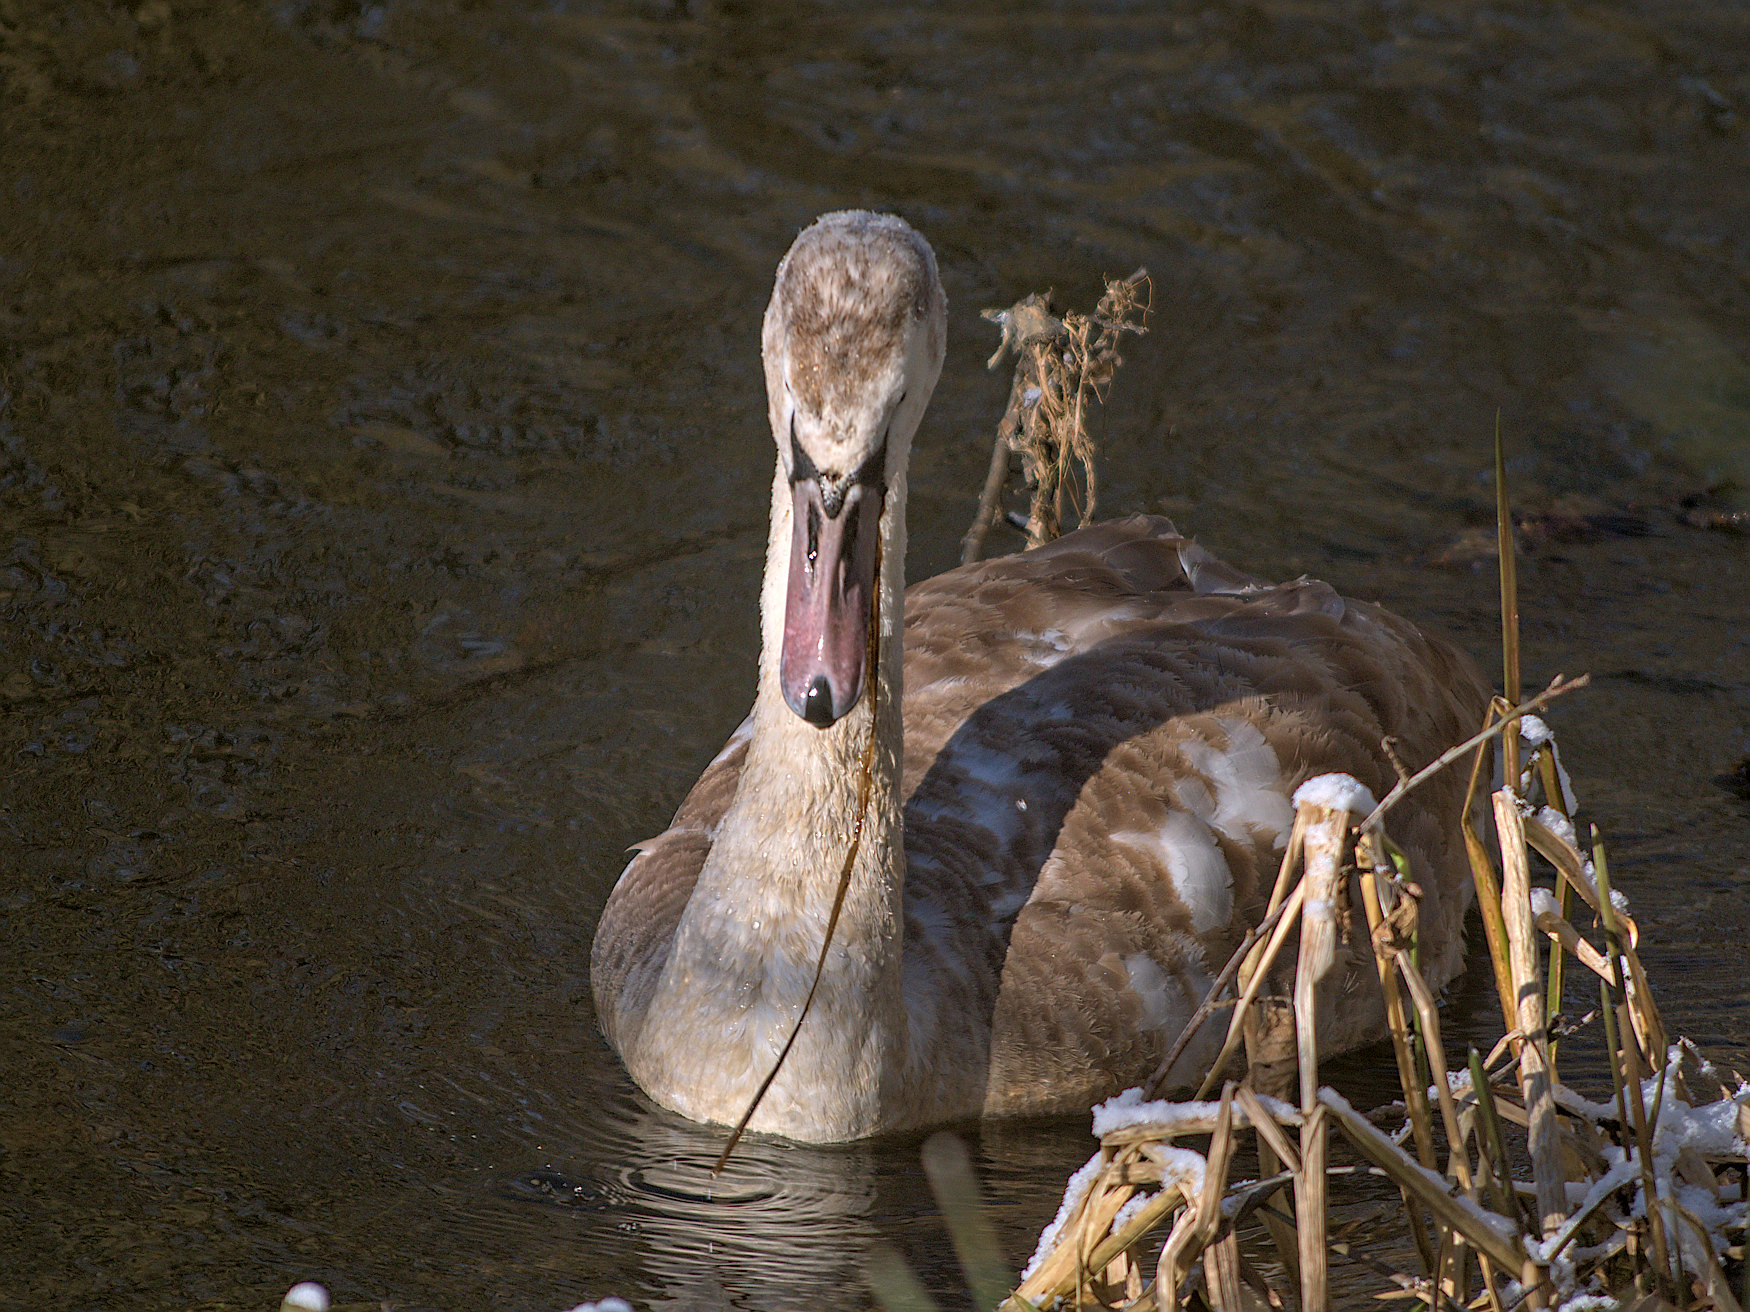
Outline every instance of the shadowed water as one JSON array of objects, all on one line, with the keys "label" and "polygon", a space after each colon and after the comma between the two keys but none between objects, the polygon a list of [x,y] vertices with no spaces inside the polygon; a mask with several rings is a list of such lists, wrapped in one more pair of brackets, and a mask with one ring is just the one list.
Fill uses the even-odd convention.
[{"label": "shadowed water", "polygon": [[[371,1306],[555,1309],[612,1291],[657,1308],[860,1306],[867,1246],[892,1243],[951,1305],[960,1280],[909,1140],[825,1151],[750,1139],[722,1181],[705,1180],[721,1139],[649,1107],[596,1034],[586,974],[593,923],[632,842],[656,832],[750,701],[770,459],[756,342],[773,266],[800,225],[850,204],[899,210],[933,241],[951,300],[949,358],[913,462],[911,576],[948,568],[971,513],[1009,380],[982,367],[996,339],[977,312],[1049,286],[1086,307],[1106,275],[1151,269],[1156,309],[1097,420],[1103,512],[1163,509],[1220,555],[1264,576],[1312,572],[1451,634],[1495,667],[1494,569],[1472,540],[1492,520],[1488,446],[1498,410],[1527,523],[1521,573],[1528,682],[1589,669],[1595,684],[1552,714],[1576,782],[1639,916],[1668,1021],[1721,1059],[1750,1063],[1750,804],[1734,773],[1750,747],[1750,538],[1728,531],[1750,488],[1750,15],[1741,5],[1455,3],[620,5],[289,0],[268,5],[0,2],[0,1303],[28,1308],[268,1307],[298,1278]],[[976,1131],[974,1161],[1017,1270],[1091,1142],[1080,1120]],[[1451,1014],[1458,1035],[1491,1035],[1488,989],[1463,988]],[[1366,1097],[1389,1062],[1361,1059],[1343,1077]]]}]

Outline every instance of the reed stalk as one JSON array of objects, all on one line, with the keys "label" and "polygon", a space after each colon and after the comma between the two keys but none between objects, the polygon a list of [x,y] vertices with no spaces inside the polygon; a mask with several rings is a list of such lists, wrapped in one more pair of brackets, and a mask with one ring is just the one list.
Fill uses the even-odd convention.
[{"label": "reed stalk", "polygon": [[[1393,960],[1403,961],[1394,946],[1385,941],[1386,921],[1380,898],[1381,878],[1377,868],[1359,881],[1377,969],[1385,1001],[1387,1023],[1421,1165],[1431,1169],[1437,1164],[1425,1089],[1408,1038],[1408,1026]],[[1431,1278],[1439,1278],[1439,1253],[1430,1251],[1422,1212],[1411,1193],[1402,1192],[1412,1238]],[[1408,973],[1417,974],[1412,966]]]},{"label": "reed stalk", "polygon": [[1566,1214],[1565,1187],[1556,1144],[1555,1109],[1551,1086],[1543,1005],[1544,992],[1538,977],[1537,937],[1532,915],[1529,858],[1517,793],[1508,786],[1493,795],[1503,872],[1503,906],[1509,941],[1512,984],[1517,1004],[1517,1024],[1523,1036],[1519,1068],[1520,1084],[1529,1123],[1529,1140],[1537,1199],[1537,1221],[1543,1235],[1553,1234]]},{"label": "reed stalk", "polygon": [[[1552,744],[1545,744],[1538,752],[1535,763],[1546,804],[1571,823],[1573,818],[1569,813],[1556,762],[1556,755]],[[1552,951],[1548,958],[1547,974],[1546,1015],[1552,1019],[1564,1011],[1565,973],[1566,958],[1563,952]],[[1572,915],[1573,885],[1565,879],[1557,881],[1558,916],[1565,921]],[[1552,1079],[1556,1078],[1556,1065],[1559,1047],[1558,1039],[1552,1033],[1548,1043]]]},{"label": "reed stalk", "polygon": [[[1291,932],[1297,927],[1305,894],[1303,884],[1297,884],[1289,893],[1282,907],[1282,915],[1270,937],[1260,948],[1253,949],[1259,956],[1235,1008],[1222,1048],[1193,1096],[1194,1102],[1204,1099],[1239,1046],[1246,1017],[1268,977],[1269,971]],[[1248,973],[1242,965],[1242,978]]]},{"label": "reed stalk", "polygon": [[1643,1085],[1643,1056],[1634,1028],[1634,1014],[1626,996],[1622,968],[1625,950],[1611,893],[1609,870],[1601,837],[1593,825],[1594,866],[1598,895],[1598,910],[1609,949],[1612,968],[1611,993],[1617,1001],[1617,1029],[1620,1042],[1622,1091],[1631,1120],[1639,1162],[1649,1235],[1659,1287],[1667,1286],[1671,1279],[1671,1268],[1652,1165],[1652,1128],[1647,1121]]},{"label": "reed stalk", "polygon": [[[1306,806],[1296,818],[1298,841],[1279,871],[1273,926],[1234,953],[1196,1022],[1231,983],[1239,987],[1222,1062],[1244,1032],[1255,1081],[1290,1056],[1280,1093],[1297,1084],[1299,1109],[1265,1099],[1259,1088],[1226,1084],[1219,1104],[1168,1105],[1159,1123],[1130,1124],[1103,1138],[1100,1175],[1067,1222],[1059,1244],[1003,1308],[1023,1312],[1059,1299],[1085,1308],[1090,1297],[1136,1312],[1177,1310],[1200,1259],[1206,1300],[1213,1312],[1258,1312],[1245,1285],[1261,1286],[1233,1239],[1240,1218],[1256,1215],[1266,1223],[1298,1291],[1297,1312],[1327,1312],[1331,1253],[1390,1278],[1393,1292],[1459,1312],[1468,1288],[1483,1291],[1466,1312],[1535,1312],[1574,1291],[1575,1267],[1560,1285],[1551,1263],[1564,1252],[1616,1288],[1643,1287],[1679,1312],[1695,1297],[1711,1312],[1744,1312],[1724,1268],[1697,1244],[1700,1221],[1661,1192],[1650,1141],[1666,1099],[1693,1098],[1691,1084],[1662,1077],[1648,1107],[1642,1081],[1653,1071],[1644,1043],[1664,1033],[1650,992],[1633,985],[1635,923],[1615,907],[1602,843],[1595,845],[1590,871],[1571,842],[1525,814],[1513,789],[1491,798],[1502,848],[1498,882],[1515,1023],[1488,1059],[1494,1063],[1511,1044],[1517,1089],[1493,1086],[1484,1058],[1471,1048],[1469,1101],[1461,1107],[1445,1062],[1438,1005],[1413,952],[1413,902],[1403,898],[1384,834],[1356,835],[1344,813]],[[1414,1143],[1407,1152],[1318,1082],[1320,983],[1335,962],[1340,938],[1333,910],[1347,890],[1364,908]],[[1553,957],[1570,956],[1599,977],[1604,1036],[1611,1054],[1614,1113],[1584,1131],[1633,1151],[1641,1196],[1651,1202],[1643,1222],[1624,1219],[1606,1192],[1565,1219],[1567,1172],[1588,1183],[1605,1169],[1605,1158],[1558,1125],[1558,1108],[1587,1108],[1586,1100],[1561,1089],[1546,1052],[1548,974],[1536,946],[1541,935]],[[1396,1273],[1329,1233],[1330,1180],[1352,1169],[1328,1165],[1332,1128],[1403,1194],[1426,1274]],[[1529,851],[1546,854],[1579,900],[1597,909],[1606,949],[1595,948],[1563,914],[1533,908]],[[1258,1137],[1261,1181],[1227,1184],[1234,1137],[1249,1127]],[[1291,999],[1271,1001],[1261,993],[1296,926],[1300,931]],[[1163,1146],[1192,1133],[1212,1136],[1204,1169],[1192,1176]],[[1139,1280],[1139,1247],[1148,1232],[1176,1216],[1149,1283]],[[1525,1132],[1533,1179],[1523,1187],[1513,1180],[1506,1122]],[[1448,1146],[1447,1178],[1434,1170],[1429,1084]],[[1266,1200],[1292,1185],[1293,1220]],[[1502,1297],[1503,1274],[1520,1282],[1517,1302]],[[1125,1206],[1151,1183],[1160,1187],[1140,1208]],[[1750,1169],[1695,1161],[1686,1170]],[[1575,1144],[1564,1166],[1561,1136]],[[1412,1035],[1429,1063],[1421,1070]]]},{"label": "reed stalk", "polygon": [[[1504,696],[1510,706],[1517,706],[1521,695],[1521,676],[1519,634],[1519,609],[1516,573],[1516,540],[1511,516],[1505,472],[1504,442],[1497,410],[1494,440],[1494,464],[1497,524],[1497,550],[1499,563]],[[1519,777],[1518,737],[1516,733],[1503,739],[1503,756],[1506,784],[1515,788]]]},{"label": "reed stalk", "polygon": [[1477,1105],[1480,1124],[1479,1145],[1479,1166],[1486,1170],[1495,1210],[1498,1214],[1512,1216],[1517,1210],[1512,1190],[1510,1166],[1506,1144],[1492,1090],[1482,1057],[1474,1046],[1468,1051],[1472,1093]]}]

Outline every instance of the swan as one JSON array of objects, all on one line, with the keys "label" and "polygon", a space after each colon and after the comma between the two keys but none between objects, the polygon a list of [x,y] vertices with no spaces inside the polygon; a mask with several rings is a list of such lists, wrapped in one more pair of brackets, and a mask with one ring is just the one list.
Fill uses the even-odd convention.
[{"label": "swan", "polygon": [[[633,1078],[656,1102],[695,1121],[734,1124],[777,1061],[809,993],[848,851],[856,853],[814,1004],[750,1126],[801,1141],[836,1142],[962,1118],[1079,1111],[1151,1074],[1266,901],[1293,821],[1291,794],[1309,776],[1342,771],[1383,795],[1395,777],[1383,736],[1414,769],[1480,725],[1488,692],[1469,658],[1379,607],[1345,599],[1317,580],[1265,585],[1224,564],[1156,516],[1098,524],[1019,554],[962,567],[904,589],[908,451],[943,364],[946,301],[930,245],[899,218],[852,210],[824,215],[799,235],[779,265],[761,336],[770,424],[776,446],[756,698],[751,713],[703,773],[662,835],[641,844],[604,905],[590,964],[598,1022]],[[1449,770],[1395,812],[1393,832],[1421,881],[1421,961],[1436,988],[1460,970],[1470,881],[1459,830],[1463,781]],[[1364,931],[1320,996],[1321,1051],[1351,1047],[1384,1033],[1377,982]],[[1189,1046],[1169,1078],[1193,1084],[1213,1057],[1213,1042]]]}]

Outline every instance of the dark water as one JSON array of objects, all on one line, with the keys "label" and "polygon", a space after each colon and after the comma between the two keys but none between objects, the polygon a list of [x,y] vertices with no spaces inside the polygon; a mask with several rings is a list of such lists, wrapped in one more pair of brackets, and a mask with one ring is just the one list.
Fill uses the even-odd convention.
[{"label": "dark water", "polygon": [[[1221,554],[1265,575],[1308,571],[1451,632],[1492,665],[1498,645],[1491,564],[1465,565],[1462,535],[1489,522],[1488,444],[1498,410],[1530,527],[1522,572],[1529,679],[1589,669],[1597,682],[1554,714],[1575,778],[1641,917],[1669,1021],[1720,1057],[1750,1063],[1750,803],[1727,785],[1750,744],[1750,539],[1710,526],[1750,489],[1750,15],[1741,4],[1448,3],[635,5],[179,0],[0,4],[0,1306],[266,1308],[301,1277],[371,1306],[553,1309],[613,1291],[655,1308],[859,1306],[867,1245],[893,1243],[950,1302],[959,1279],[908,1142],[826,1151],[750,1143],[707,1203],[702,1170],[720,1141],[646,1105],[596,1035],[586,980],[591,929],[630,842],[654,832],[750,700],[768,462],[756,332],[776,257],[815,213],[852,204],[900,210],[934,241],[952,302],[950,357],[914,463],[912,575],[953,563],[1008,383],[981,366],[995,339],[976,312],[1049,286],[1086,305],[1104,274],[1151,268],[1157,309],[1100,418],[1104,510],[1164,508]],[[1090,1143],[1080,1123],[986,1128],[973,1151],[1010,1254],[1023,1257]],[[1471,990],[1454,1023],[1488,1030],[1487,997]]]}]

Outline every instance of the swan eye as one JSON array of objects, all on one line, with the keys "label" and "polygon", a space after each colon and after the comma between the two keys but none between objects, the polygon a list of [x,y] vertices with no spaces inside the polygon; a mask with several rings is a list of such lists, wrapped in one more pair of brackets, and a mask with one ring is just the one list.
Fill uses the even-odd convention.
[{"label": "swan eye", "polygon": [[819,474],[812,460],[801,446],[796,433],[795,418],[792,413],[791,422],[791,462],[789,474],[789,480],[792,485],[807,480],[818,480]]}]

